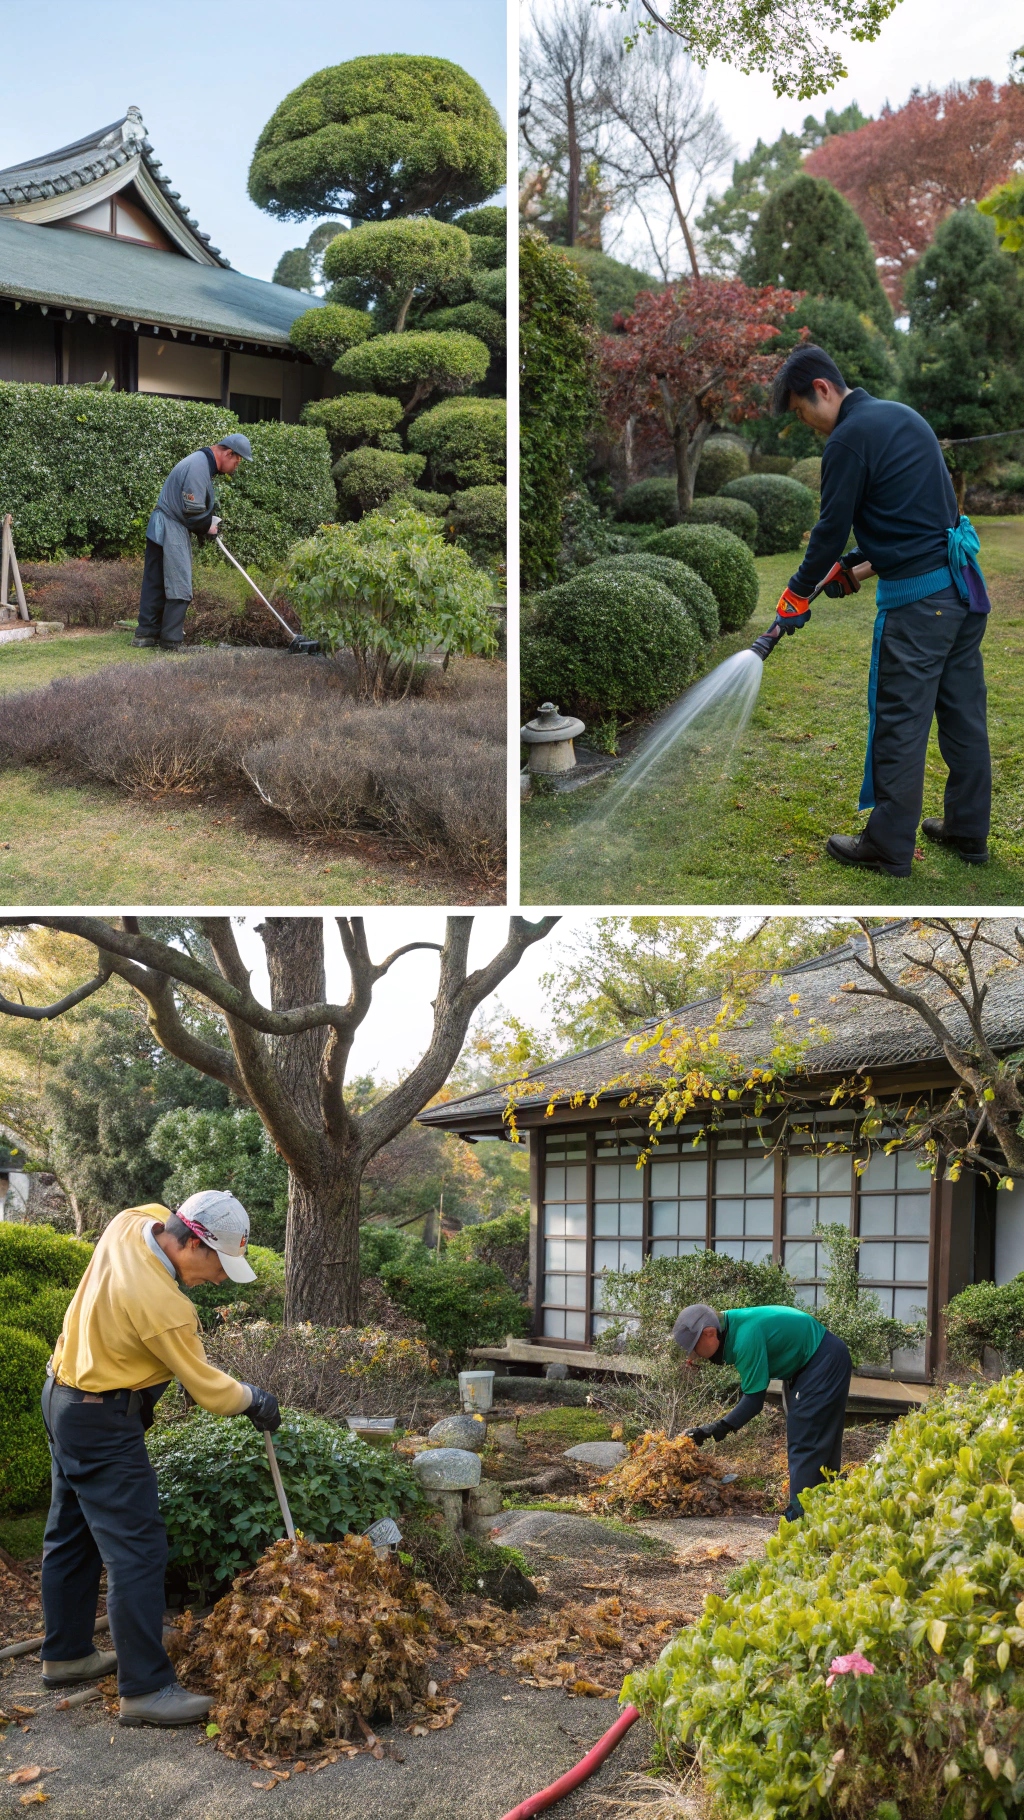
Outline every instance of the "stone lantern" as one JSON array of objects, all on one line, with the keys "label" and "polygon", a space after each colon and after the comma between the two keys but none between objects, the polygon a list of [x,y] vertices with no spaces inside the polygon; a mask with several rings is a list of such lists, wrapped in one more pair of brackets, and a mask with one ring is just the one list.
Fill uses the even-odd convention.
[{"label": "stone lantern", "polygon": [[581,720],[561,715],[556,705],[546,701],[540,708],[537,715],[521,729],[521,739],[529,746],[528,771],[532,774],[550,774],[566,772],[575,767],[576,763],[573,741],[584,733],[585,725]]}]

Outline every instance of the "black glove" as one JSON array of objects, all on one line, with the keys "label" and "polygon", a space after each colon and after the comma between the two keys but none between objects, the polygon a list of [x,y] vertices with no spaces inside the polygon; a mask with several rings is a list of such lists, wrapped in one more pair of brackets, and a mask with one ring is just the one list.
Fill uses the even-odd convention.
[{"label": "black glove", "polygon": [[281,1414],[278,1400],[273,1393],[248,1384],[252,1399],[251,1403],[243,1412],[260,1432],[275,1432],[281,1426]]},{"label": "black glove", "polygon": [[685,1436],[693,1441],[695,1445],[699,1447],[709,1440],[721,1441],[734,1431],[723,1418],[713,1424],[699,1425],[684,1431]]},{"label": "black glove", "polygon": [[842,598],[860,590],[860,582],[853,572],[852,559],[849,555],[839,560],[831,573],[833,578],[827,581],[823,591],[826,596],[833,599]]}]

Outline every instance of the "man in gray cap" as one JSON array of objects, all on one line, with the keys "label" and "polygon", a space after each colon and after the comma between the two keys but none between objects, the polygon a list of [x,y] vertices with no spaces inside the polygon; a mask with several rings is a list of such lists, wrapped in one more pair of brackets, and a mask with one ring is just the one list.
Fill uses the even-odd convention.
[{"label": "man in gray cap", "polygon": [[185,615],[193,593],[190,535],[216,537],[221,521],[215,514],[214,477],[219,474],[233,475],[241,460],[253,460],[251,442],[243,433],[232,433],[214,445],[205,447],[178,462],[165,481],[146,529],[146,550],[137,629],[133,646],[175,652],[182,645]]},{"label": "man in gray cap", "polygon": [[843,1426],[853,1362],[844,1342],[821,1326],[806,1309],[783,1305],[749,1307],[718,1312],[708,1305],[696,1304],[683,1309],[674,1324],[672,1337],[694,1367],[704,1361],[731,1364],[739,1372],[742,1396],[725,1418],[684,1431],[698,1446],[709,1440],[725,1440],[761,1411],[770,1379],[781,1379],[787,1422],[787,1444],[790,1482],[787,1518],[793,1522],[803,1516],[800,1493],[822,1483],[826,1472],[836,1473],[841,1469]]}]

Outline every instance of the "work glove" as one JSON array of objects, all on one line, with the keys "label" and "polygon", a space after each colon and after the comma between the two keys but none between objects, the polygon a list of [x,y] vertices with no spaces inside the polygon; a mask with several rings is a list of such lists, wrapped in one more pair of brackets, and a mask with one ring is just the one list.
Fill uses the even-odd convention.
[{"label": "work glove", "polygon": [[251,1403],[243,1412],[250,1420],[258,1431],[276,1432],[281,1424],[281,1414],[279,1404],[275,1394],[248,1384],[252,1399]]},{"label": "work glove", "polygon": [[850,557],[843,557],[830,570],[822,586],[822,592],[829,598],[838,599],[859,591],[861,585],[853,571],[852,563]]},{"label": "work glove", "polygon": [[799,596],[788,585],[780,597],[776,610],[776,623],[784,634],[789,635],[806,625],[812,615],[809,598]]},{"label": "work glove", "polygon": [[733,1431],[724,1419],[719,1419],[715,1424],[699,1425],[684,1431],[685,1436],[693,1441],[695,1445],[699,1447],[709,1440],[721,1441]]}]

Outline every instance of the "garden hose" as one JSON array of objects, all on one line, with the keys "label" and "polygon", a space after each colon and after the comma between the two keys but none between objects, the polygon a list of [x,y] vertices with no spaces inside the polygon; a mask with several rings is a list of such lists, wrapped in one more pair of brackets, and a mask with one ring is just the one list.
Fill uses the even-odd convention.
[{"label": "garden hose", "polygon": [[627,1705],[615,1723],[572,1769],[547,1787],[525,1800],[504,1816],[501,1820],[527,1820],[556,1804],[590,1777],[604,1762],[640,1715],[636,1705]]}]

